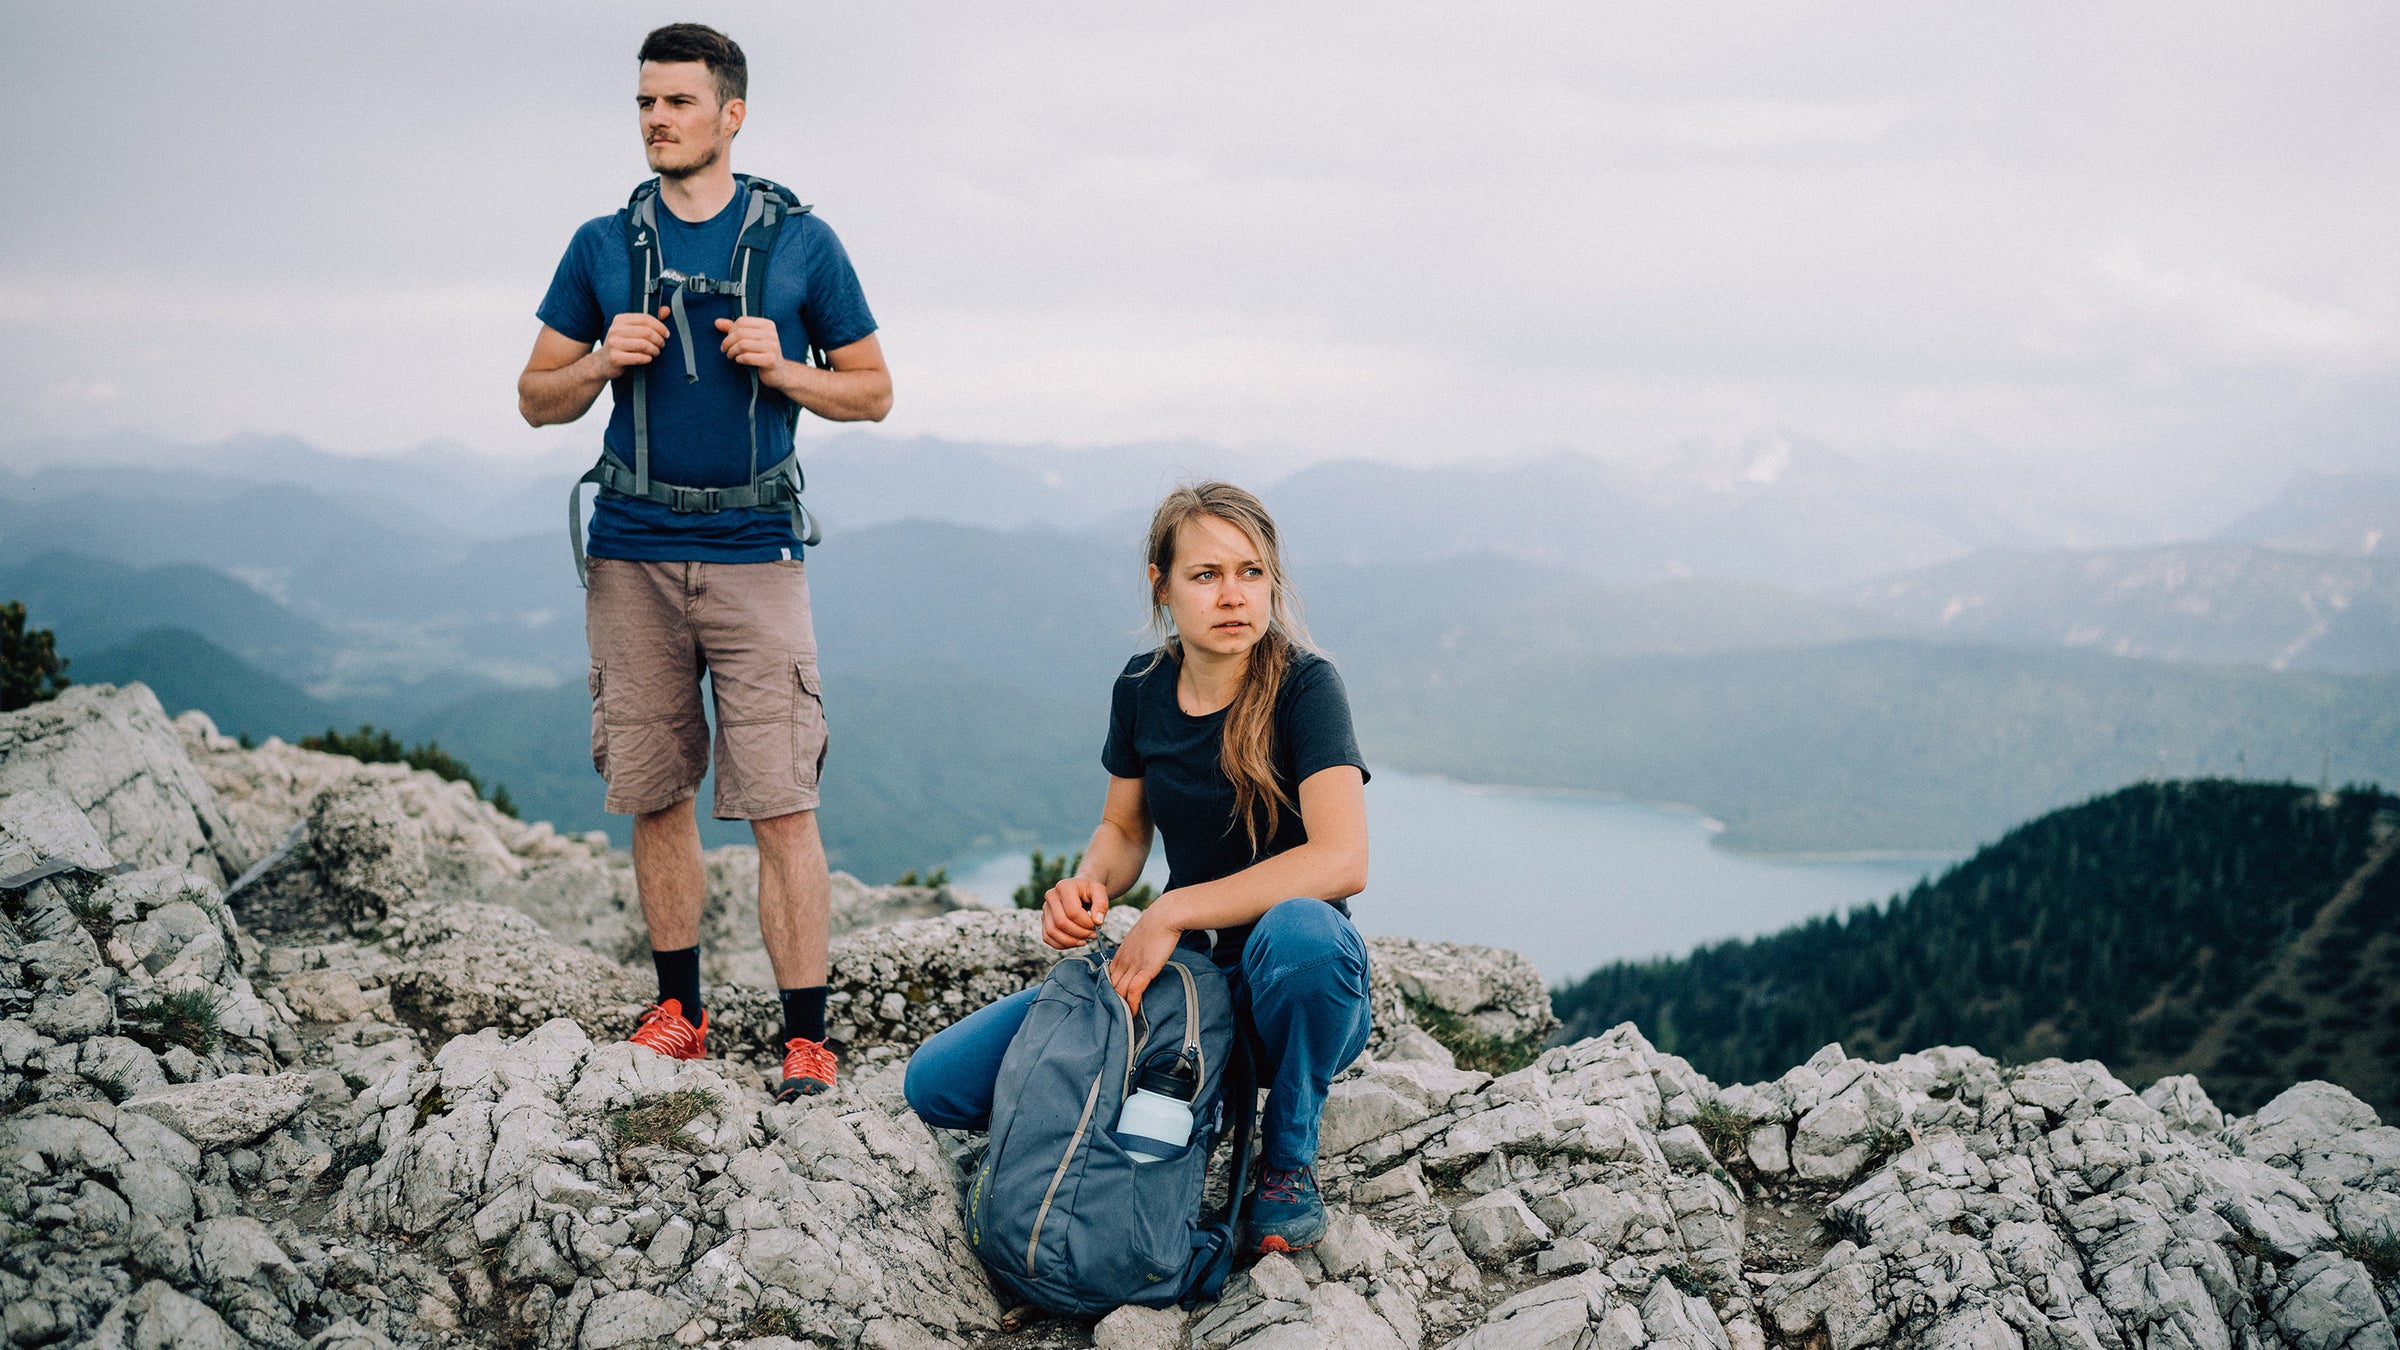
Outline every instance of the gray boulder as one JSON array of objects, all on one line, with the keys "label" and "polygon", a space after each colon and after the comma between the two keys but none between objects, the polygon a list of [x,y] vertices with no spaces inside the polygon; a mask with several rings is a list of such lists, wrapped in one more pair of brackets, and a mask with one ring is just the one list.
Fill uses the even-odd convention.
[{"label": "gray boulder", "polygon": [[89,820],[112,859],[148,866],[194,872],[222,886],[226,877],[214,844],[232,832],[211,789],[186,755],[179,735],[148,687],[72,686],[56,699],[0,715],[0,801],[47,788],[58,792]]},{"label": "gray boulder", "polygon": [[292,1072],[270,1077],[240,1074],[165,1087],[132,1097],[122,1105],[125,1111],[149,1117],[171,1128],[204,1150],[257,1141],[293,1118],[306,1106],[310,1096],[310,1080],[306,1073]]}]

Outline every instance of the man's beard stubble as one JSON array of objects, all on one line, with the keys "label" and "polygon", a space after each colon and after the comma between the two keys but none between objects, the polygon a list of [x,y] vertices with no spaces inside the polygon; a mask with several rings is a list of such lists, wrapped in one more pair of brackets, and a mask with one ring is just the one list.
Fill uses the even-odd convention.
[{"label": "man's beard stubble", "polygon": [[[695,161],[684,164],[653,164],[654,170],[662,179],[680,181],[704,172],[716,165],[722,157],[722,147],[716,147]],[[681,142],[670,142],[650,148],[676,148]]]}]

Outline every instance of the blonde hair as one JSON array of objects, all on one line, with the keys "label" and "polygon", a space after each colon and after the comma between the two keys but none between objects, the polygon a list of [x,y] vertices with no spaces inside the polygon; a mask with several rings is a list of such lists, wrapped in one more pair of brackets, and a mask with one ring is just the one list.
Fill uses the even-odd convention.
[{"label": "blonde hair", "polygon": [[1161,642],[1151,667],[1170,654],[1182,660],[1181,638],[1173,632],[1164,596],[1181,527],[1203,515],[1239,528],[1257,550],[1271,585],[1267,630],[1251,649],[1240,687],[1226,712],[1220,766],[1235,788],[1235,816],[1245,828],[1253,857],[1276,832],[1283,808],[1297,808],[1275,780],[1272,747],[1275,704],[1295,651],[1313,651],[1297,596],[1283,568],[1275,523],[1260,499],[1245,490],[1219,480],[1177,487],[1157,507],[1148,534],[1145,556],[1158,577],[1152,585],[1150,626]]}]

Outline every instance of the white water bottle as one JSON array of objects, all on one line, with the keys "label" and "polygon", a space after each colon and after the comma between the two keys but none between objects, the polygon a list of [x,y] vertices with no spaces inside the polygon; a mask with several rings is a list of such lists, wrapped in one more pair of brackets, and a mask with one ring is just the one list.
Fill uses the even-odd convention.
[{"label": "white water bottle", "polygon": [[1126,1155],[1138,1163],[1162,1162],[1167,1153],[1180,1148],[1188,1142],[1194,1125],[1192,1103],[1200,1088],[1195,1070],[1180,1055],[1172,1058],[1155,1058],[1144,1066],[1135,1091],[1125,1100],[1117,1126],[1117,1133],[1158,1141],[1163,1151],[1154,1155],[1129,1146]]}]

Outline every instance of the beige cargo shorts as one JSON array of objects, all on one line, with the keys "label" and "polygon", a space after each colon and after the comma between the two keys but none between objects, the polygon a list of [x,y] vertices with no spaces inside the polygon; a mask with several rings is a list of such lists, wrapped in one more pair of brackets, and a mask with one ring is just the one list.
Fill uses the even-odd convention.
[{"label": "beige cargo shorts", "polygon": [[700,684],[705,671],[716,715],[714,816],[721,819],[764,819],[817,808],[827,738],[804,561],[797,560],[736,564],[591,558],[586,603],[593,763],[607,783],[606,811],[644,815],[692,797],[710,764],[711,749]]}]

